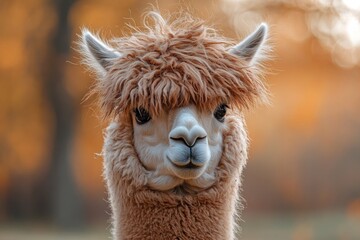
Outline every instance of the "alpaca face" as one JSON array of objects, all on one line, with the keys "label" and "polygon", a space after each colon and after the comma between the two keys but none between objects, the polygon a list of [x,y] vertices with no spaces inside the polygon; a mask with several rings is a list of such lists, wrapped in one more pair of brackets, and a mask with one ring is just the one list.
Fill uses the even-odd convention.
[{"label": "alpaca face", "polygon": [[[118,115],[132,115],[133,136],[134,147],[148,176],[147,185],[153,189],[161,191],[176,190],[185,190],[185,192],[197,192],[211,187],[216,182],[216,169],[222,156],[223,144],[223,134],[227,127],[225,101],[236,111],[245,108],[259,100],[266,100],[266,90],[261,81],[261,75],[257,63],[262,57],[263,48],[267,33],[267,24],[261,24],[256,30],[237,45],[218,35],[215,30],[204,26],[201,22],[184,19],[169,25],[158,13],[151,12],[150,17],[154,19],[155,27],[146,26],[147,32],[138,32],[131,36],[115,40],[116,46],[112,46],[101,40],[84,28],[79,50],[84,55],[84,62],[99,78],[92,90],[100,95],[100,104],[105,116],[118,121]],[[130,126],[130,122],[125,122]]]},{"label": "alpaca face", "polygon": [[221,157],[222,151],[223,131],[226,125],[226,106],[222,103],[214,109],[200,111],[193,105],[188,106],[176,109],[166,113],[162,113],[157,116],[150,116],[143,108],[140,112],[135,111],[132,115],[134,134],[134,138],[135,148],[142,163],[147,170],[151,172],[149,180],[149,186],[154,189],[164,191],[180,186],[195,191],[205,189],[211,186],[215,180],[215,170]]}]

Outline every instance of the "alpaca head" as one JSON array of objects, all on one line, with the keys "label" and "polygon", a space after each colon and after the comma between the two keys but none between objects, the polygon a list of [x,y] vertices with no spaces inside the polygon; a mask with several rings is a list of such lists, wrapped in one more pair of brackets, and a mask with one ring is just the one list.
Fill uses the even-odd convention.
[{"label": "alpaca head", "polygon": [[217,34],[215,30],[207,27],[200,21],[185,17],[168,24],[158,13],[150,12],[146,19],[155,21],[153,28],[146,24],[146,32],[137,31],[131,36],[113,40],[112,45],[106,43],[86,30],[83,31],[81,45],[86,64],[97,74],[99,79],[96,83],[94,89],[100,96],[100,104],[105,116],[118,121],[127,122],[132,128],[132,140],[139,162],[147,173],[147,186],[157,191],[180,190],[187,192],[198,192],[209,188],[216,182],[217,172],[224,148],[223,144],[224,132],[229,130],[228,117],[233,117],[242,125],[241,110],[260,100],[266,100],[266,93],[258,72],[258,60],[262,55],[268,27],[263,23],[251,34],[237,45]]}]

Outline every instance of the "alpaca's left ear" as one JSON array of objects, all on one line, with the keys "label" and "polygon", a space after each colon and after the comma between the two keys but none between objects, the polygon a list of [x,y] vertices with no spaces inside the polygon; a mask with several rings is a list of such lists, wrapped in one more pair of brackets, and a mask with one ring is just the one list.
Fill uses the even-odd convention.
[{"label": "alpaca's left ear", "polygon": [[99,38],[95,36],[89,31],[87,29],[83,29],[82,34],[80,45],[81,48],[80,51],[84,58],[84,62],[91,70],[96,72],[100,76],[106,73],[111,65],[113,64],[115,60],[121,57],[121,54],[113,49]]},{"label": "alpaca's left ear", "polygon": [[231,53],[240,57],[244,59],[249,62],[253,62],[256,58],[256,55],[260,53],[261,49],[265,42],[267,37],[268,27],[266,23],[262,23],[257,29],[237,45],[234,47],[230,49],[230,54]]}]

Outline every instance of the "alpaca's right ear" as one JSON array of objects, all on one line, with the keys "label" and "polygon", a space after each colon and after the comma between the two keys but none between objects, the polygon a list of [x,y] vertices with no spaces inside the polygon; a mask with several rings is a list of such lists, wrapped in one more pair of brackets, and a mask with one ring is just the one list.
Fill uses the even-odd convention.
[{"label": "alpaca's right ear", "polygon": [[99,75],[102,75],[106,73],[115,60],[121,57],[120,53],[116,51],[105,43],[99,38],[95,36],[88,30],[85,27],[82,31],[82,35],[80,43],[80,51],[84,58],[84,63]]}]

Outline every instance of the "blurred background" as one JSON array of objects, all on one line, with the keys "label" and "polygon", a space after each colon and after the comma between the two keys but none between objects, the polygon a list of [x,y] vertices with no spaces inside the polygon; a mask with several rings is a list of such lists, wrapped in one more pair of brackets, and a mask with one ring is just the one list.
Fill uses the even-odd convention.
[{"label": "blurred background", "polygon": [[107,126],[100,121],[97,107],[92,104],[93,100],[81,102],[93,80],[80,64],[75,42],[83,25],[99,32],[102,37],[121,36],[128,31],[126,24],[141,26],[141,16],[153,3],[166,15],[184,8],[214,26],[225,36],[240,40],[263,21],[269,23],[274,56],[268,64],[267,82],[272,95],[272,106],[262,106],[246,113],[251,142],[250,157],[244,175],[243,196],[245,197],[241,237],[246,240],[275,239],[309,240],[314,239],[360,239],[360,1],[354,0],[185,0],[142,0],[0,0],[0,236],[0,240],[41,239],[110,239],[109,208],[102,176],[102,159],[95,154],[101,152],[103,128]]}]

